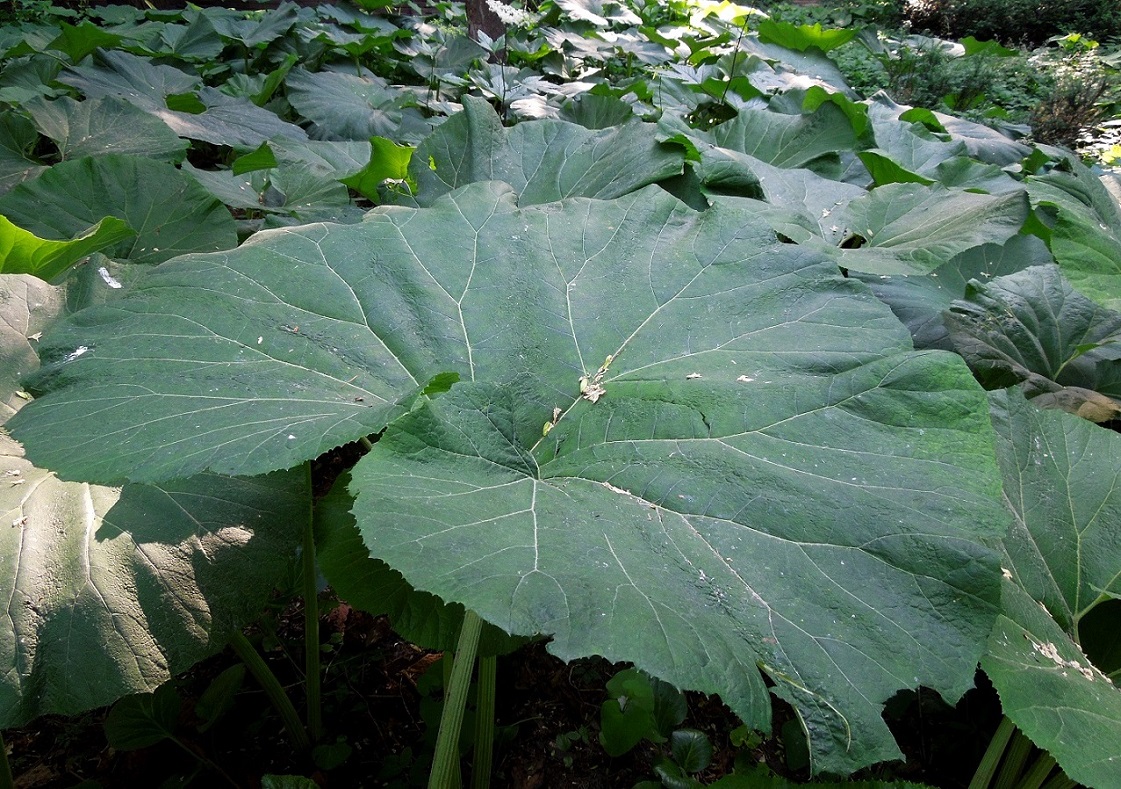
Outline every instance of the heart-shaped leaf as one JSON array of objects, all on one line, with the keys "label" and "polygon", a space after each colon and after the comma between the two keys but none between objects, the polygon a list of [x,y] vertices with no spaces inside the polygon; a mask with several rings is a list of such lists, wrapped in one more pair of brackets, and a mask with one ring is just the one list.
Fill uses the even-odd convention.
[{"label": "heart-shaped leaf", "polygon": [[[467,606],[510,633],[553,635],[552,650],[566,659],[593,653],[628,661],[677,686],[719,693],[750,725],[767,728],[771,714],[760,665],[803,718],[811,737],[815,769],[841,772],[898,755],[879,706],[899,688],[925,684],[954,699],[968,687],[998,592],[993,553],[981,543],[1003,530],[982,393],[956,356],[912,353],[906,329],[858,283],[841,277],[831,261],[782,244],[734,199],[695,213],[656,186],[610,201],[579,199],[518,209],[509,186],[484,182],[454,192],[427,209],[382,209],[357,226],[311,226],[263,235],[231,253],[190,257],[160,267],[111,306],[89,310],[44,340],[43,396],[15,417],[11,427],[44,462],[70,474],[101,479],[178,477],[205,468],[246,473],[289,465],[386,425],[430,377],[450,369],[466,380],[396,420],[354,471],[355,513],[368,547],[416,587]],[[61,428],[72,440],[63,452],[52,439]]]}]

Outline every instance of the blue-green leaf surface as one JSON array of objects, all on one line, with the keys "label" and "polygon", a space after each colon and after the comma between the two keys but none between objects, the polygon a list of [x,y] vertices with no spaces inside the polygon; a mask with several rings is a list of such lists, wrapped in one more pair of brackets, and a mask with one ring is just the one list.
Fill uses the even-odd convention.
[{"label": "blue-green leaf surface", "polygon": [[[229,631],[254,617],[288,569],[309,510],[309,476],[303,468],[253,480],[206,475],[156,486],[130,484],[120,488],[66,482],[26,461],[19,444],[0,431],[0,592],[8,603],[0,637],[0,659],[5,667],[0,683],[0,726],[19,726],[42,714],[74,714],[110,703],[127,694],[149,691],[222,647]],[[21,275],[1,275],[0,292],[0,425],[26,401],[17,391],[17,375],[36,368],[35,339],[64,310],[62,290]]]},{"label": "blue-green leaf surface", "polygon": [[128,154],[177,163],[185,158],[188,144],[158,119],[127,101],[113,96],[106,97],[80,102],[65,97],[48,102],[40,98],[27,102],[24,107],[41,133],[56,143],[61,160],[112,154]]},{"label": "blue-green leaf surface", "polygon": [[[519,208],[510,187],[490,182],[459,189],[425,209],[382,208],[357,226],[316,225],[259,235],[235,252],[187,257],[160,267],[113,305],[86,311],[44,339],[40,398],[16,416],[11,428],[43,463],[72,475],[102,479],[179,477],[205,469],[249,474],[290,465],[394,422],[353,474],[359,524],[368,547],[418,588],[467,606],[510,633],[553,635],[552,650],[566,659],[595,653],[627,661],[681,687],[717,693],[753,727],[770,724],[766,671],[810,731],[815,769],[844,772],[899,754],[881,717],[881,704],[900,688],[927,685],[954,699],[969,686],[998,594],[995,555],[983,544],[1004,529],[983,395],[958,357],[913,351],[905,328],[859,283],[840,277],[832,260],[783,244],[735,199],[698,214],[655,186],[612,201],[581,199]],[[431,400],[413,394],[443,370],[458,373],[462,382]],[[50,439],[61,431],[71,437],[64,450]]]},{"label": "blue-green leaf surface", "polygon": [[1004,542],[1002,608],[981,664],[1000,694],[1004,713],[1039,746],[1053,756],[1070,778],[1093,789],[1107,789],[1121,784],[1121,759],[1115,746],[1121,736],[1121,691],[1094,666],[1079,645],[1079,624],[1097,604],[1121,597],[1121,497],[1119,493],[1121,442],[1117,434],[1065,413],[1037,409],[1014,389],[990,394],[1006,502],[1015,520]]},{"label": "blue-green leaf surface", "polygon": [[660,145],[655,138],[655,126],[634,120],[623,126],[594,131],[572,123],[552,120],[521,124],[506,130],[494,110],[483,100],[465,96],[463,112],[445,122],[417,148],[410,162],[410,171],[418,186],[418,200],[425,205],[454,189],[476,181],[501,180],[513,186],[523,206],[575,197],[614,198],[682,172],[684,155],[677,147]]},{"label": "blue-green leaf surface", "polygon": [[43,238],[69,239],[83,232],[107,216],[117,216],[137,233],[132,240],[116,244],[104,251],[114,257],[128,258],[137,263],[158,263],[186,252],[219,250],[236,246],[235,223],[226,208],[202,189],[194,180],[170,164],[133,156],[107,155],[62,162],[32,181],[20,184],[0,198],[0,212],[17,225]]}]

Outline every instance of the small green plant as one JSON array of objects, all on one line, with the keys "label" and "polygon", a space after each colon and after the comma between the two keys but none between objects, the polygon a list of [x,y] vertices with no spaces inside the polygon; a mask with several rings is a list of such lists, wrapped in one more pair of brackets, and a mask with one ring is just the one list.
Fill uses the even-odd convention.
[{"label": "small green plant", "polygon": [[1041,142],[1075,149],[1085,139],[1086,133],[1111,115],[1121,94],[1121,81],[1117,68],[1099,55],[1099,42],[1083,35],[1075,33],[1051,38],[1053,47],[1041,50],[1033,56],[1033,60],[1046,68],[1051,75],[1050,89],[1037,103],[1030,116],[1033,138]]}]

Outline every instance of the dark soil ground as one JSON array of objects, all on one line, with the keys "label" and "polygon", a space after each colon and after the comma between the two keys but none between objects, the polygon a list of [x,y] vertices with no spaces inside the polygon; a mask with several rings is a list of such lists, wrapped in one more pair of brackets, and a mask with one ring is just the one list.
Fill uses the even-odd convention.
[{"label": "dark soil ground", "polygon": [[[324,597],[322,624],[325,739],[313,757],[293,751],[278,717],[248,675],[223,718],[206,731],[195,705],[215,677],[238,661],[228,650],[201,664],[175,681],[184,703],[175,728],[176,739],[136,750],[116,750],[108,745],[103,728],[107,709],[72,718],[44,717],[24,729],[5,732],[17,788],[28,789],[234,786],[255,789],[266,774],[306,775],[321,787],[415,787],[425,786],[440,708],[442,656],[413,646],[397,637],[383,617],[372,617]],[[543,644],[533,644],[499,660],[496,747],[492,786],[531,789],[551,787],[628,787],[655,777],[653,766],[665,747],[645,742],[623,757],[610,758],[598,741],[600,705],[606,700],[605,683],[620,667],[595,659],[566,664],[548,654]],[[965,787],[1001,715],[993,691],[987,687],[969,692],[955,710],[930,693],[905,693],[890,702],[886,714],[909,760],[878,767],[864,777],[924,780],[941,787]],[[688,693],[689,713],[684,725],[707,733],[715,748],[711,767],[697,777],[706,783],[732,771],[734,765],[764,763],[778,773],[800,781],[809,778],[796,753],[785,754],[778,738],[735,747],[730,736],[740,723],[718,699]],[[297,604],[266,618],[262,631],[276,630],[277,635],[254,637],[299,708],[303,701],[299,663],[302,615]],[[780,732],[794,717],[780,701],[775,708],[774,730]]]}]

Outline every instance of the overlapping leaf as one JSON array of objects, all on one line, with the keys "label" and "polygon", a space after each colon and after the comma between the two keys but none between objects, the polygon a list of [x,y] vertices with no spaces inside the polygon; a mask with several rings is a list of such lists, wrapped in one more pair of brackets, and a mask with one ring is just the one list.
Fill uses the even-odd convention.
[{"label": "overlapping leaf", "polygon": [[[162,266],[112,306],[88,311],[45,340],[44,396],[16,417],[12,429],[46,463],[72,475],[101,479],[178,477],[202,469],[249,473],[290,465],[383,426],[429,377],[449,369],[467,380],[395,422],[355,472],[356,511],[367,545],[415,586],[470,607],[509,632],[553,634],[552,650],[567,658],[592,653],[629,661],[677,685],[718,693],[748,722],[765,728],[771,719],[759,663],[802,715],[813,744],[815,769],[842,772],[898,754],[879,708],[898,688],[926,684],[953,699],[968,687],[997,594],[994,558],[981,543],[1002,529],[981,394],[958,359],[945,354],[913,354],[906,330],[861,286],[838,275],[832,262],[774,242],[769,230],[732,202],[697,214],[655,187],[610,202],[582,199],[518,209],[511,188],[487,182],[461,189],[426,209],[377,210],[358,226],[315,226],[262,235],[233,253],[190,257]],[[65,452],[53,445],[60,429],[72,437]]]},{"label": "overlapping leaf", "polygon": [[34,180],[17,186],[0,198],[0,212],[21,227],[43,238],[69,239],[85,231],[108,215],[124,220],[137,234],[133,240],[115,245],[106,252],[115,257],[126,257],[137,263],[158,263],[186,252],[216,250],[233,247],[237,239],[233,220],[224,206],[208,194],[190,177],[169,164],[131,156],[109,155],[62,162]]},{"label": "overlapping leaf", "polygon": [[1064,274],[1082,293],[1112,309],[1121,309],[1121,209],[1100,181],[1078,162],[1066,160],[1062,167],[1043,176],[1029,178],[1027,187],[1033,204],[1046,218],[1050,227],[1049,246]]},{"label": "overlapping leaf", "polygon": [[128,154],[177,163],[185,158],[188,144],[158,119],[122,99],[108,96],[103,98],[78,102],[68,98],[62,98],[49,102],[39,99],[24,105],[39,131],[57,144],[61,159],[67,160],[90,156],[114,154]]},{"label": "overlapping leaf", "polygon": [[0,196],[18,183],[33,177],[47,168],[33,157],[33,152],[38,142],[38,136],[34,127],[26,118],[11,111],[0,112]]},{"label": "overlapping leaf", "polygon": [[[6,625],[0,629],[0,649],[6,669],[0,682],[0,725],[16,726],[44,713],[72,714],[109,703],[126,694],[151,690],[223,645],[228,631],[255,615],[290,562],[310,497],[307,474],[300,470],[249,480],[208,475],[158,486],[127,485],[120,489],[65,482],[25,461],[19,444],[0,433],[0,562],[0,586],[8,603]],[[35,338],[62,311],[62,292],[25,276],[5,275],[0,277],[0,393],[2,423],[24,401],[16,393],[18,375],[36,368]]]},{"label": "overlapping leaf", "polygon": [[[220,145],[255,147],[265,140],[276,137],[306,140],[307,134],[299,127],[281,120],[278,116],[255,105],[250,101],[229,96],[211,87],[203,86],[199,78],[171,66],[154,64],[147,60],[119,50],[101,53],[104,65],[78,66],[61,75],[58,80],[79,89],[87,98],[118,97],[157,117],[179,136]],[[169,96],[179,96],[185,94],[195,95],[202,106],[203,112],[195,113],[169,109],[167,102]]]},{"label": "overlapping leaf", "polygon": [[870,274],[927,274],[945,264],[957,255],[988,243],[1004,243],[1019,233],[1028,215],[1028,200],[1022,191],[999,195],[987,195],[918,184],[896,183],[876,189],[866,196],[851,202],[836,217],[837,224],[846,227],[852,240],[842,252],[840,259],[844,267]]},{"label": "overlapping leaf", "polygon": [[1049,752],[1072,779],[1090,787],[1105,789],[1121,783],[1121,759],[1115,745],[1121,735],[1121,691],[1094,666],[1079,646],[1080,624],[1097,605],[1121,595],[1121,554],[1115,549],[1121,536],[1121,498],[1118,494],[1121,448],[1117,435],[1068,414],[1036,409],[1014,390],[990,394],[1006,500],[1016,519],[1004,542],[1006,578],[1002,595],[1002,611],[981,664],[999,692],[1005,714],[1039,746]]},{"label": "overlapping leaf", "polygon": [[0,274],[17,274],[28,273],[49,281],[60,275],[69,267],[80,259],[96,251],[134,235],[133,231],[123,222],[113,217],[107,217],[72,240],[56,241],[42,239],[10,222],[6,217],[0,214]]},{"label": "overlapping leaf", "polygon": [[942,318],[954,299],[964,296],[967,284],[972,278],[983,282],[1033,266],[1049,264],[1053,259],[1043,242],[1034,236],[1016,235],[1003,244],[984,244],[957,255],[928,275],[900,276],[852,274],[867,284],[879,298],[889,305],[893,311],[908,327],[917,348],[936,348],[954,350]]},{"label": "overlapping leaf", "polygon": [[579,196],[607,199],[620,196],[657,181],[681,173],[685,155],[673,146],[660,145],[655,138],[655,126],[634,120],[623,126],[595,131],[567,122],[546,120],[505,129],[494,110],[485,101],[465,96],[463,112],[448,120],[419,146],[410,163],[410,171],[418,186],[419,199],[427,203],[454,189],[477,181],[500,180],[513,186],[523,206]]},{"label": "overlapping leaf", "polygon": [[[1064,388],[1080,390],[1085,396],[1065,409],[1076,413],[1094,392],[1109,396],[1098,398],[1098,404],[1115,412],[1121,409],[1108,398],[1121,399],[1121,314],[1104,308],[1073,290],[1056,265],[1032,267],[988,282],[970,282],[962,299],[954,302],[945,316],[950,339],[988,389],[1021,384],[1028,396],[1051,394],[1046,400],[1054,400]],[[1069,391],[1062,403],[1070,400]]]}]

